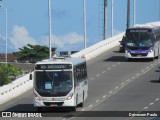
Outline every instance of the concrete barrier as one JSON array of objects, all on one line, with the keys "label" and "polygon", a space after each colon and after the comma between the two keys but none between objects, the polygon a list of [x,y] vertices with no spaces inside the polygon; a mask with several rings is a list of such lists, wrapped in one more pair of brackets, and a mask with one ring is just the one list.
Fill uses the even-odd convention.
[{"label": "concrete barrier", "polygon": [[93,58],[94,58],[104,52],[105,52],[110,49],[118,45],[119,45],[119,41],[121,41],[124,34],[124,32],[120,34],[110,38],[102,41],[94,45],[82,50],[82,51],[79,52],[72,55],[72,57],[84,57],[87,59],[85,60],[89,60]]},{"label": "concrete barrier", "polygon": [[28,90],[32,88],[33,86],[33,81],[31,80],[29,80],[29,74],[26,75],[22,77],[17,79],[11,83],[7,85],[2,86],[1,88],[0,86],[0,104],[2,104],[8,101],[9,100],[14,98]]}]

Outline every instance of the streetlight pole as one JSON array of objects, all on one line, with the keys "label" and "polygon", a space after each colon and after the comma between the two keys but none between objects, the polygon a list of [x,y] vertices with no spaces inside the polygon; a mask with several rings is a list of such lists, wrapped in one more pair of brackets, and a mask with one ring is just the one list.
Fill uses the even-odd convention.
[{"label": "streetlight pole", "polygon": [[127,28],[131,27],[130,26],[130,0],[127,0]]},{"label": "streetlight pole", "polygon": [[83,0],[83,13],[84,11],[83,15],[84,17],[83,16],[84,20],[84,50],[86,47],[86,0]]},{"label": "streetlight pole", "polygon": [[133,23],[135,26],[136,22],[136,0],[134,0],[133,3],[134,14],[133,19]]},{"label": "streetlight pole", "polygon": [[7,65],[8,58],[7,57],[8,51],[7,47],[8,49],[8,12],[7,8],[3,7],[5,6],[0,5],[0,7],[4,8],[5,12],[5,30],[6,28],[5,33],[5,43],[6,41],[5,45],[6,43],[5,48],[5,64]]},{"label": "streetlight pole", "polygon": [[160,19],[160,0],[159,1],[159,21]]},{"label": "streetlight pole", "polygon": [[113,20],[114,22],[113,17],[113,8],[114,4],[113,0],[112,1],[111,5],[112,3],[111,8],[111,16],[112,14],[111,20],[112,18],[111,23],[111,37],[113,37]]},{"label": "streetlight pole", "polygon": [[51,51],[52,53],[51,48],[51,4],[50,0],[48,0],[48,15],[49,29],[49,59],[51,59]]},{"label": "streetlight pole", "polygon": [[5,24],[6,23],[5,27],[6,25],[6,36],[5,34],[6,42],[6,49],[5,62],[7,66],[8,57],[7,59],[8,48],[7,50],[8,46],[8,26],[7,21],[8,23],[8,16],[7,18],[8,14],[8,11],[6,7],[5,9],[6,17],[5,22],[6,20]]},{"label": "streetlight pole", "polygon": [[109,1],[105,0],[104,1],[104,40],[107,39],[107,14],[106,16],[107,12],[107,2]]}]

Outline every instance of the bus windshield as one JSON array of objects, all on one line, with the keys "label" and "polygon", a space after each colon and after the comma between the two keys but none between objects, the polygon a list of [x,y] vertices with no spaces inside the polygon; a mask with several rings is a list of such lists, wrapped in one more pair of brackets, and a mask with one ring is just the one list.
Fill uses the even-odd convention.
[{"label": "bus windshield", "polygon": [[72,79],[72,71],[43,71],[39,72],[41,71],[36,71],[35,76],[35,88],[38,93],[42,96],[54,97],[55,96],[64,96],[68,94],[71,90],[73,86]]},{"label": "bus windshield", "polygon": [[138,33],[128,33],[126,36],[126,45],[129,49],[133,50],[142,49],[146,50],[144,49],[148,49],[153,46],[154,42],[153,37],[151,33],[140,33],[136,32]]}]

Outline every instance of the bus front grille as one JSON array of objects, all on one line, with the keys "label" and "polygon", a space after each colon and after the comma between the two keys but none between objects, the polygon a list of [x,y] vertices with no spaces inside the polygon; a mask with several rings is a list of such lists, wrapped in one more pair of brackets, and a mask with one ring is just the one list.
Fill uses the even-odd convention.
[{"label": "bus front grille", "polygon": [[62,106],[64,102],[44,102],[43,101],[44,105],[49,106]]},{"label": "bus front grille", "polygon": [[143,53],[139,54],[131,53],[132,58],[133,57],[142,56],[147,56],[149,54],[147,53]]}]

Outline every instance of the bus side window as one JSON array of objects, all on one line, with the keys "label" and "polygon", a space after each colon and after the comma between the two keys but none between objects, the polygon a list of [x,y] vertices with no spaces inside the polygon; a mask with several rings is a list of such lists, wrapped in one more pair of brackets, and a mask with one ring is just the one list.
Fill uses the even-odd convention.
[{"label": "bus side window", "polygon": [[75,87],[77,83],[77,75],[76,68],[74,68],[74,83]]}]

